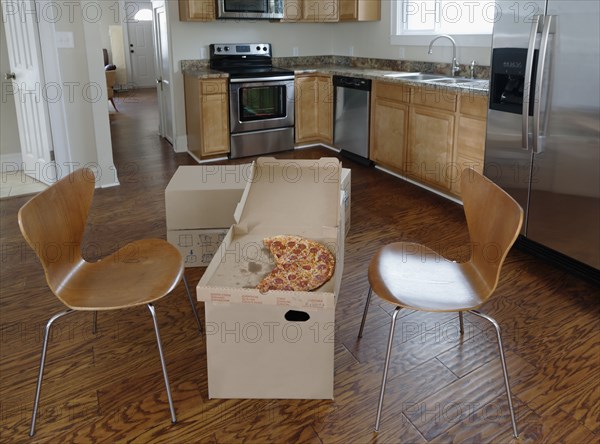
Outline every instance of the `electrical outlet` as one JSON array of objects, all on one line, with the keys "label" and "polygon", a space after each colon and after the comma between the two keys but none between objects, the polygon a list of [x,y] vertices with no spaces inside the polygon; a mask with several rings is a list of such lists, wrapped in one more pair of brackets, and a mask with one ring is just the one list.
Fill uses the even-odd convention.
[{"label": "electrical outlet", "polygon": [[293,52],[293,56],[298,56],[299,54],[299,48],[297,47],[293,47],[292,52]]},{"label": "electrical outlet", "polygon": [[354,48],[355,47],[351,46],[349,48],[349,56],[353,56],[354,54]]},{"label": "electrical outlet", "polygon": [[200,50],[200,59],[204,59],[208,58],[206,56],[206,49],[205,47],[201,47]]},{"label": "electrical outlet", "polygon": [[404,59],[405,57],[405,49],[404,47],[400,47],[398,51],[399,53],[399,57],[400,59]]}]

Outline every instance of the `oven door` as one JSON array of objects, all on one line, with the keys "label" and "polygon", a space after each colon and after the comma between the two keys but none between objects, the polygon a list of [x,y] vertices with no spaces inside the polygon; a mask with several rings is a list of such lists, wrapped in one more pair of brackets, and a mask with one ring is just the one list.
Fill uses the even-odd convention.
[{"label": "oven door", "polygon": [[232,79],[230,85],[230,127],[231,133],[236,133],[294,126],[294,79],[289,77],[284,80],[258,79]]}]

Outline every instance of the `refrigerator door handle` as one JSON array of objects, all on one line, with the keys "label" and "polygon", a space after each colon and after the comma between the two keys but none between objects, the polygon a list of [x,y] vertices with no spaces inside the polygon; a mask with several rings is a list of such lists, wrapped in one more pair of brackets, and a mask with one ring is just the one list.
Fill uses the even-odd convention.
[{"label": "refrigerator door handle", "polygon": [[527,53],[525,74],[522,107],[522,148],[525,150],[529,150],[529,124],[530,92],[532,81],[533,62],[534,56],[536,38],[543,15],[535,15],[532,20]]},{"label": "refrigerator door handle", "polygon": [[549,36],[549,35],[554,33],[554,25],[556,16],[547,15],[544,20],[544,26],[541,39],[537,72],[536,79],[536,86],[534,102],[533,133],[533,152],[537,154],[542,153],[544,150],[543,144],[540,139],[540,120],[542,104],[541,99],[543,89],[544,75]]}]

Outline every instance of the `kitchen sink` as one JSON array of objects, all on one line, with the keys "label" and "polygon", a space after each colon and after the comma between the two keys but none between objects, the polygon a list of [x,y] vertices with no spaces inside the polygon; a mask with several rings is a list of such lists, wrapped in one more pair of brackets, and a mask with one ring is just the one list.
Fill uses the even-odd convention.
[{"label": "kitchen sink", "polygon": [[430,83],[449,84],[459,84],[474,83],[480,81],[479,79],[464,78],[458,77],[438,77],[438,78],[426,80],[425,81]]},{"label": "kitchen sink", "polygon": [[438,75],[434,74],[406,72],[398,72],[396,73],[385,74],[384,77],[401,78],[407,80],[421,81],[425,81],[438,79],[442,79],[445,77]]}]

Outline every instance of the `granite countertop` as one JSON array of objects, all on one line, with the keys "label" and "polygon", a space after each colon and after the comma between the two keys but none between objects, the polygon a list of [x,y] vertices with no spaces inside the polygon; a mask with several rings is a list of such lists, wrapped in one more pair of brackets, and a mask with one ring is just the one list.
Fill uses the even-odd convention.
[{"label": "granite countertop", "polygon": [[[385,75],[393,74],[398,71],[334,65],[299,65],[287,67],[294,71],[296,75],[312,73],[319,73],[333,75],[349,76],[382,81],[393,83],[401,83],[413,86],[422,87],[426,86],[429,89],[438,89],[457,92],[467,92],[478,95],[487,96],[489,89],[489,84],[488,80],[478,80],[474,82],[449,84],[412,80],[400,77],[389,77]],[[189,64],[182,67],[182,71],[184,75],[196,77],[201,79],[220,78],[229,78],[228,74],[223,72],[211,69],[206,64]]]}]

